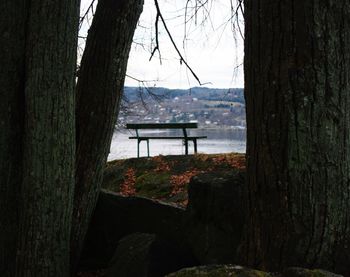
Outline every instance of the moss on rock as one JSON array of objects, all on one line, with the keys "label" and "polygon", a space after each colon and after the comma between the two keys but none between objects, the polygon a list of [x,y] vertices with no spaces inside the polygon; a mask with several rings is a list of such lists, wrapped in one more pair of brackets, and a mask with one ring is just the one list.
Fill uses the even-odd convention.
[{"label": "moss on rock", "polygon": [[312,269],[314,270],[296,267],[293,267],[285,270],[281,275],[283,277],[341,277],[343,276],[339,275],[323,270],[319,269]]},{"label": "moss on rock", "polygon": [[[126,183],[133,188],[135,183],[135,195],[137,195],[165,201],[174,202],[180,205],[186,205],[186,195],[180,195],[180,197],[173,197],[187,190],[188,183],[190,178],[187,178],[190,173],[213,172],[220,174],[224,172],[230,172],[234,167],[243,170],[245,163],[245,158],[244,154],[231,153],[229,154],[211,154],[158,156],[152,157],[133,158],[122,160],[116,160],[107,163],[104,173],[102,188],[125,195],[131,195],[129,189],[126,194],[124,183]],[[131,176],[137,178],[130,180],[128,173],[131,169],[133,173]],[[160,188],[154,188],[159,184]],[[140,187],[145,184],[144,188]]]},{"label": "moss on rock", "polygon": [[160,199],[160,198],[169,196],[172,190],[172,187],[170,183],[170,178],[171,174],[168,172],[152,172],[150,173],[145,173],[137,177],[135,187],[137,194],[141,196]]},{"label": "moss on rock", "polygon": [[203,266],[188,268],[183,269],[177,272],[171,273],[165,277],[227,277],[343,277],[341,276],[324,270],[318,269],[313,270],[295,267],[286,269],[283,273],[270,273],[252,269],[246,268],[240,266],[234,265],[206,265],[208,266]]},{"label": "moss on rock", "polygon": [[168,275],[165,277],[203,277],[201,276],[210,277],[229,277],[227,276],[234,277],[273,277],[274,275],[264,272],[233,265],[209,265],[207,266],[202,266],[198,267],[186,268],[174,273]]}]

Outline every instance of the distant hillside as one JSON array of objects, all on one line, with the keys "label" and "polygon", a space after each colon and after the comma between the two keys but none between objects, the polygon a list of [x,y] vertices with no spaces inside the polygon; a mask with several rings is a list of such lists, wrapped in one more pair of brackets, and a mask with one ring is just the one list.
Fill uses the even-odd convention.
[{"label": "distant hillside", "polygon": [[187,90],[179,89],[170,89],[158,87],[154,88],[125,87],[124,92],[124,96],[123,107],[119,117],[119,125],[122,126],[126,123],[137,122],[198,122],[202,128],[215,128],[219,127],[240,128],[245,128],[245,104],[243,90],[242,88],[221,89],[216,89],[201,87],[195,87]]},{"label": "distant hillside", "polygon": [[140,94],[146,100],[153,97],[151,96],[158,97],[167,99],[171,99],[176,97],[191,96],[200,100],[219,101],[231,101],[238,102],[244,104],[245,102],[244,97],[244,93],[243,88],[236,88],[224,89],[201,87],[194,87],[190,89],[171,89],[159,87],[152,88],[136,87],[124,87],[124,94],[127,99],[132,102],[140,100]]}]

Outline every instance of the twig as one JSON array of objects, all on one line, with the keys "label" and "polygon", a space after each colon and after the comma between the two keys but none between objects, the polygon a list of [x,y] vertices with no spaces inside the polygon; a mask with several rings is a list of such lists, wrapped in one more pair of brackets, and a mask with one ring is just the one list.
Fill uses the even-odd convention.
[{"label": "twig", "polygon": [[159,47],[159,41],[158,34],[159,32],[158,27],[160,15],[157,9],[157,13],[155,23],[155,30],[156,38],[155,36],[156,44],[156,45],[153,50],[149,59],[150,62],[153,57],[156,51],[158,51],[159,55],[160,65],[161,63],[162,65],[161,54]]},{"label": "twig", "polygon": [[92,13],[94,16],[94,4],[96,0],[92,0],[88,8],[85,12],[83,16],[80,18],[79,23],[79,29],[80,29],[85,19],[86,18],[90,11],[90,9]]},{"label": "twig", "polygon": [[[147,84],[149,82],[154,82],[157,80],[142,80],[135,77],[131,76],[127,74],[126,73],[126,77],[127,77],[138,82],[139,84],[140,90],[143,94],[143,90],[141,90],[142,86],[144,88],[150,97],[154,100],[158,102],[164,99],[164,95],[159,95],[152,92],[150,88]],[[147,107],[146,102],[144,102],[143,95],[140,94],[139,97],[140,95],[141,102],[146,105]]]},{"label": "twig", "polygon": [[[232,13],[231,17],[232,23],[234,18],[235,19],[238,31],[242,39],[244,40],[244,37],[243,32],[240,25],[239,19],[239,15],[241,12],[242,16],[244,14],[243,7],[243,0],[236,0],[237,4],[236,8],[235,9],[232,0],[231,1],[231,9]],[[235,25],[233,22],[232,25]]]},{"label": "twig", "polygon": [[194,78],[196,79],[200,86],[204,85],[205,84],[201,83],[198,77],[193,70],[186,61],[181,53],[178,48],[170,32],[164,19],[160,9],[159,6],[158,0],[154,0],[157,12],[155,25],[156,31],[156,45],[152,52],[150,59],[150,61],[157,50],[160,54],[159,48],[158,33],[158,29],[159,19],[161,20],[168,36],[170,39],[173,46],[180,58],[180,64],[184,63],[185,65],[189,70]]}]

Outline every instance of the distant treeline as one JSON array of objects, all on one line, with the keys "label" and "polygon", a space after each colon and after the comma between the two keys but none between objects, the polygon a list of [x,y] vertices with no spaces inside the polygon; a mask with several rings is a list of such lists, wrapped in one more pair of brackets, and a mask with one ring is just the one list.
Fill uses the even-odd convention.
[{"label": "distant treeline", "polygon": [[241,103],[245,104],[243,88],[236,88],[224,89],[201,87],[194,87],[190,89],[171,89],[159,87],[150,88],[140,87],[124,87],[124,96],[126,100],[133,102],[142,100],[147,101],[148,99],[155,98],[172,99],[176,97],[181,97],[190,96],[201,100],[218,101],[232,101]]}]

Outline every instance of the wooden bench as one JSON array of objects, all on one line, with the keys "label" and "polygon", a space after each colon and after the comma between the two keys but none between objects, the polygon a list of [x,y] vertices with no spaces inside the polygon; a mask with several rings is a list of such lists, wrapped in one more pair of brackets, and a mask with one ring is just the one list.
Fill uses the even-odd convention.
[{"label": "wooden bench", "polygon": [[[129,139],[137,139],[137,156],[138,158],[140,153],[139,151],[140,141],[147,141],[147,154],[149,158],[149,139],[179,139],[183,140],[185,147],[185,155],[188,155],[188,141],[192,141],[194,145],[194,153],[197,153],[197,139],[203,139],[208,137],[206,136],[189,136],[187,133],[187,129],[193,129],[198,128],[197,123],[137,123],[133,124],[127,124],[126,129],[134,129],[137,135],[129,137]],[[182,129],[182,135],[174,136],[152,136],[140,135],[139,130],[143,130],[145,129],[149,130],[154,129]]]}]

